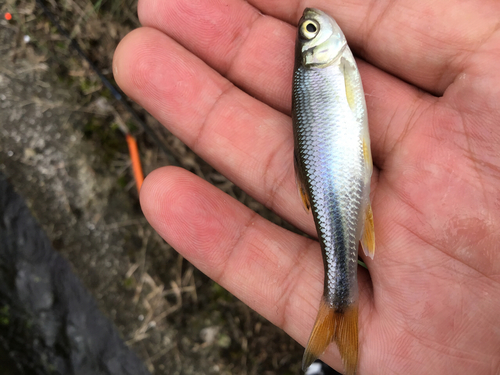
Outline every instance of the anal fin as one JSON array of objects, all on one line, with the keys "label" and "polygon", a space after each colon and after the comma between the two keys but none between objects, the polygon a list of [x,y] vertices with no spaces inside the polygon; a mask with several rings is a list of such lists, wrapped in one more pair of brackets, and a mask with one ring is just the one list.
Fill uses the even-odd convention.
[{"label": "anal fin", "polygon": [[322,298],[317,318],[310,337],[303,357],[302,366],[304,372],[311,364],[324,353],[331,341],[333,341],[337,344],[343,363],[346,375],[355,375],[356,371],[358,355],[358,309],[357,305],[350,306],[342,311],[337,311]]},{"label": "anal fin", "polygon": [[361,240],[362,247],[365,255],[373,259],[375,251],[375,235],[373,215],[371,204],[368,205],[365,211],[364,228],[363,234]]}]

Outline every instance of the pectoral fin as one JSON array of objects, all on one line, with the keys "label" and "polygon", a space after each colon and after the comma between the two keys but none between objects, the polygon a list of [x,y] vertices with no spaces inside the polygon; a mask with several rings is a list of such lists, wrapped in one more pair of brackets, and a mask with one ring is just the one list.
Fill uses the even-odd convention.
[{"label": "pectoral fin", "polygon": [[352,111],[356,114],[357,109],[355,95],[354,85],[356,81],[356,76],[353,75],[356,73],[356,68],[351,65],[350,62],[345,59],[342,59],[344,74],[344,79],[346,94],[346,98],[349,106]]},{"label": "pectoral fin", "polygon": [[296,182],[298,191],[303,203],[303,207],[304,207],[307,213],[309,213],[311,208],[310,201],[309,197],[307,193],[306,187],[301,176],[297,152],[294,152],[294,165],[296,178]]},{"label": "pectoral fin", "polygon": [[319,357],[324,353],[331,341],[335,341],[338,347],[344,367],[346,375],[354,375],[356,371],[358,355],[358,309],[357,305],[351,306],[341,312],[335,310],[323,298],[320,305],[319,312],[305,351],[302,363],[303,372]]},{"label": "pectoral fin", "polygon": [[362,247],[365,255],[373,259],[375,251],[375,236],[373,214],[371,204],[368,205],[365,211],[364,228],[363,234],[361,240]]}]

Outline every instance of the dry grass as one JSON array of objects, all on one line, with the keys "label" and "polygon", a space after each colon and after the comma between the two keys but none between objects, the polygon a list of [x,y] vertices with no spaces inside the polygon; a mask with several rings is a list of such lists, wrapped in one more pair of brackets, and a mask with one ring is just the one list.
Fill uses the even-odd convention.
[{"label": "dry grass", "polygon": [[[298,373],[302,349],[283,333],[264,320],[216,284],[210,281],[170,248],[143,220],[134,219],[108,225],[108,231],[116,231],[125,226],[133,228],[140,241],[134,254],[130,256],[131,264],[126,274],[121,276],[137,307],[138,321],[125,323],[120,329],[128,344],[140,354],[151,372],[156,374],[177,373],[275,374]],[[78,124],[89,141],[100,145],[105,155],[106,167],[130,193],[130,199],[137,201],[124,138],[118,128],[128,127],[137,138],[145,173],[174,162],[211,183],[268,219],[289,229],[293,229],[204,162],[179,140],[138,106],[131,104],[147,124],[154,128],[169,151],[169,156],[159,150],[134,121],[131,115],[120,107],[95,73],[48,20],[34,1],[20,0],[8,0],[0,8],[2,12],[12,12],[13,20],[6,26],[16,28],[16,37],[0,49],[9,53],[12,59],[24,59],[29,62],[25,67],[24,74],[50,70],[55,71],[67,89],[78,93],[80,106],[67,108],[69,112],[79,111],[93,114],[93,119],[87,124]],[[62,25],[109,80],[113,81],[111,65],[113,51],[120,40],[131,30],[139,25],[136,13],[136,2],[128,0],[65,0],[58,2],[51,0],[46,3]],[[67,104],[38,98],[36,104],[46,110]],[[30,35],[30,43],[23,43],[24,35]]]}]

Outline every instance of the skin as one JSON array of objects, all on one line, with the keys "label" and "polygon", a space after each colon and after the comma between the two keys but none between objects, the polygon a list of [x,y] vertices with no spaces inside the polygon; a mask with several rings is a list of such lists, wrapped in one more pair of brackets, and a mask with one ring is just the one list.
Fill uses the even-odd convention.
[{"label": "skin", "polygon": [[[366,93],[374,164],[371,195],[375,222],[376,251],[374,260],[364,259],[371,273],[359,268],[360,310],[360,345],[358,374],[498,374],[500,370],[500,250],[500,124],[500,34],[499,27],[500,3],[496,0],[391,1],[317,0],[247,0],[140,0],[138,13],[143,27],[130,33],[118,46],[114,60],[114,75],[122,89],[209,163],[250,194],[305,232],[316,236],[312,216],[305,214],[295,185],[292,159],[293,141],[290,114],[295,25],[305,6],[315,6],[332,15],[342,28],[354,53],[362,58],[358,63]],[[142,187],[141,202],[145,215],[156,230],[189,261],[305,346],[315,319],[323,285],[323,269],[319,244],[273,225],[206,182],[181,169],[166,166],[150,174]],[[341,369],[341,361],[333,344],[322,358],[336,369]]]}]

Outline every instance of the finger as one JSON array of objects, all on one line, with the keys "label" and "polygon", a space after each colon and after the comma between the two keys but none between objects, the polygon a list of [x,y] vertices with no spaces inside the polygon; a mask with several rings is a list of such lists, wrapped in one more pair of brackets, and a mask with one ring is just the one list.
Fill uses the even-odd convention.
[{"label": "finger", "polygon": [[440,95],[455,79],[464,68],[472,54],[479,49],[498,28],[498,14],[500,14],[500,2],[495,0],[483,1],[463,1],[459,2],[426,0],[415,2],[401,0],[391,1],[366,1],[320,0],[314,2],[297,0],[279,0],[271,2],[264,0],[249,0],[250,3],[263,12],[295,25],[299,19],[304,8],[310,6],[322,9],[330,14],[335,18],[346,35],[348,41],[358,55],[377,66],[421,88]]},{"label": "finger", "polygon": [[258,200],[298,227],[310,233],[315,233],[311,218],[302,208],[295,185],[293,167],[293,136],[289,117],[248,96],[165,35],[153,29],[144,28],[131,33],[124,39],[115,52],[114,65],[115,77],[121,88],[147,110],[199,155],[232,181]]},{"label": "finger", "polygon": [[[203,180],[179,168],[168,167],[157,170],[148,176],[141,191],[141,203],[145,216],[160,235],[196,267],[220,284],[274,324],[283,329],[301,344],[305,344],[315,319],[323,287],[323,266],[318,243],[287,231],[265,220],[246,207]],[[363,328],[367,323],[370,307],[369,286],[364,272],[360,274],[360,337],[361,349],[365,344]],[[340,362],[336,356],[332,364],[339,368]],[[331,357],[333,351],[331,347],[327,355]]]},{"label": "finger", "polygon": [[212,0],[199,2],[176,0],[172,1],[152,0],[141,0],[138,5],[138,13],[142,25],[155,28],[167,34],[202,59],[210,66],[252,95],[286,114],[290,111],[291,99],[291,74],[293,67],[293,57],[295,28],[284,22],[268,17],[264,17],[254,8],[245,2]]},{"label": "finger", "polygon": [[[296,189],[292,160],[293,140],[290,119],[242,92],[172,40],[156,30],[144,28],[130,33],[120,44],[115,52],[114,65],[115,78],[124,91],[145,108],[185,143],[227,177],[261,202],[301,229],[311,234],[315,233],[311,217],[305,214]],[[384,73],[369,67],[370,72],[366,81],[368,86],[373,88],[368,94],[372,104],[377,106],[371,126],[376,163],[386,150],[390,150],[402,131],[398,124],[399,120],[406,125],[405,119],[416,105],[414,88],[392,90],[398,87],[392,78],[383,79]]]}]

